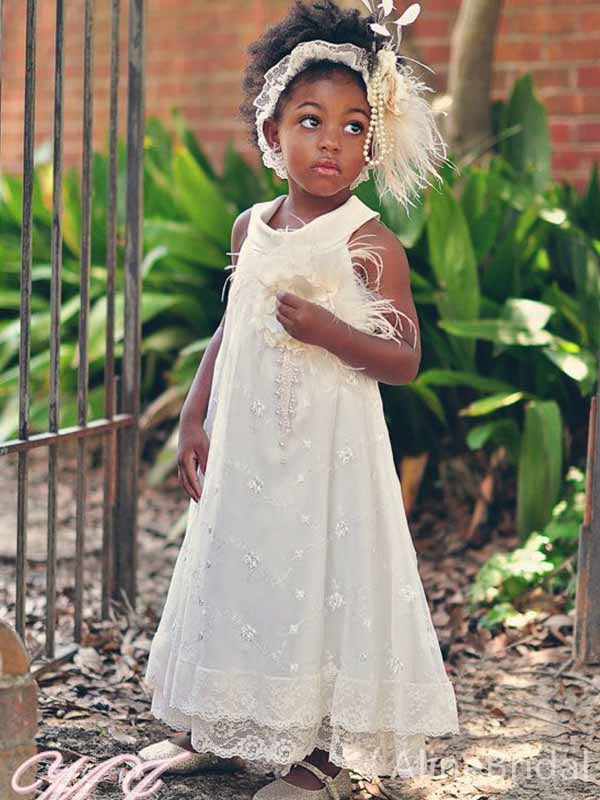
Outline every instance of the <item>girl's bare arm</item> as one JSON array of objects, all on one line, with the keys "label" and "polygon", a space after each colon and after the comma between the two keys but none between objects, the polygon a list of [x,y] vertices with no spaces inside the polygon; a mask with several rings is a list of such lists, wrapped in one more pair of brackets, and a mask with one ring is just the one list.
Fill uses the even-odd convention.
[{"label": "girl's bare arm", "polygon": [[414,380],[418,373],[421,359],[421,345],[418,319],[410,286],[410,269],[404,249],[395,235],[379,222],[371,220],[360,229],[361,233],[370,233],[374,238],[374,243],[382,247],[381,253],[384,267],[379,284],[376,288],[375,269],[371,263],[364,263],[364,268],[369,277],[367,282],[370,287],[378,289],[381,295],[392,300],[395,307],[404,317],[402,343],[366,333],[345,323],[328,326],[323,346],[351,366],[364,369],[365,374],[381,382],[396,385],[407,384]]},{"label": "girl's bare arm", "polygon": [[[221,346],[225,317],[225,313],[204,354],[182,408],[180,416],[179,436],[176,456],[179,481],[189,497],[198,502],[201,495],[201,488],[197,472],[197,465],[205,474],[210,443],[204,425],[211,393],[215,362]],[[237,263],[237,254],[247,234],[249,212],[245,212],[237,218],[232,230],[232,265]]]},{"label": "girl's bare arm", "polygon": [[[200,420],[204,423],[210,397],[215,364],[222,340],[225,317],[225,313],[209,344],[204,353],[181,411],[181,419],[182,425],[188,420]],[[237,218],[232,229],[231,239],[232,257],[232,265],[237,265],[237,255],[246,236],[249,218],[249,209]]]}]

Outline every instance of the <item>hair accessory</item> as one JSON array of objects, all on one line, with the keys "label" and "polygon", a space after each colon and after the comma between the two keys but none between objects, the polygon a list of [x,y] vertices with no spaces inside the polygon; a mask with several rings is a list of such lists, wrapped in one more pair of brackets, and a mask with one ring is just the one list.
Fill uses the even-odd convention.
[{"label": "hair accessory", "polygon": [[[369,23],[373,36],[371,51],[350,43],[335,44],[320,39],[299,43],[292,51],[266,72],[263,89],[254,101],[258,141],[265,165],[274,169],[279,177],[288,178],[282,150],[275,152],[266,141],[263,128],[264,121],[273,115],[280,95],[292,78],[314,61],[327,60],[344,64],[362,75],[367,91],[367,99],[371,108],[371,118],[363,149],[365,165],[350,188],[354,188],[368,177],[373,168],[377,191],[382,198],[387,192],[408,209],[422,188],[431,184],[427,176],[432,175],[441,181],[437,168],[438,162],[448,162],[446,145],[437,127],[434,112],[423,95],[432,89],[413,75],[412,67],[404,63],[398,64],[397,52],[402,39],[402,28],[415,21],[420,12],[420,5],[414,2],[397,20],[385,21],[394,9],[392,0],[383,0],[377,4],[371,0],[361,0],[376,20]],[[385,38],[385,44],[377,50],[376,36]]]},{"label": "hair accessory", "polygon": [[[280,95],[295,75],[302,71],[310,61],[329,60],[344,64],[362,74],[366,86],[370,78],[368,53],[365,49],[349,43],[336,44],[320,40],[312,40],[299,44],[286,56],[266,72],[263,89],[253,102],[257,109],[256,116],[257,139],[265,166],[274,169],[277,175],[283,179],[287,178],[287,171],[283,155],[280,149],[276,151],[269,146],[263,131],[264,121],[273,115]],[[366,165],[351,188],[369,178],[369,169]]]}]

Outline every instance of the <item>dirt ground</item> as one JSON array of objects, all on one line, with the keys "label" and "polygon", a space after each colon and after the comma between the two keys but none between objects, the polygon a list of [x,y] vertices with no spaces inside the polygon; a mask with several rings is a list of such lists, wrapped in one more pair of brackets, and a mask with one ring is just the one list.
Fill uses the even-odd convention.
[{"label": "dirt ground", "polygon": [[[576,667],[572,662],[573,615],[565,612],[560,598],[540,598],[539,611],[525,627],[490,636],[466,610],[468,589],[479,567],[491,553],[515,545],[508,517],[501,508],[490,507],[476,536],[465,539],[471,512],[463,480],[460,498],[443,486],[409,517],[422,576],[448,672],[456,691],[461,734],[427,740],[425,774],[406,779],[382,778],[377,786],[354,774],[354,798],[384,797],[412,800],[518,800],[543,797],[547,800],[600,799],[600,730],[595,722],[600,710],[600,666]],[[113,609],[110,620],[100,620],[101,470],[90,460],[85,557],[84,638],[78,646],[72,643],[75,464],[70,457],[62,458],[58,516],[60,529],[57,610],[57,660],[50,664],[44,656],[46,459],[42,453],[33,456],[30,467],[26,640],[39,690],[40,723],[37,738],[38,750],[60,749],[66,761],[87,755],[93,764],[124,753],[132,753],[172,732],[150,715],[150,695],[142,680],[152,636],[158,622],[181,537],[171,531],[189,504],[173,475],[158,490],[148,486],[142,471],[139,511],[139,595],[135,610],[122,605]],[[214,771],[187,777],[163,776],[157,800],[251,798],[256,790],[274,777],[250,768],[231,774]],[[0,530],[0,615],[14,625],[14,567],[16,516],[16,459],[0,459],[0,480],[4,512]],[[123,797],[115,778],[101,782],[93,796],[101,799]],[[469,466],[474,497],[483,475],[475,464]]]}]

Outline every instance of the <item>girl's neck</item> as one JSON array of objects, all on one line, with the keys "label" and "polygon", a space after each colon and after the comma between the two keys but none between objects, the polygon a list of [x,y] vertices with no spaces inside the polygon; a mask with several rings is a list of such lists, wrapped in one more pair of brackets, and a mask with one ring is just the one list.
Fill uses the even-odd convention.
[{"label": "girl's neck", "polygon": [[335,194],[327,197],[321,197],[308,193],[290,181],[288,195],[280,207],[283,216],[290,219],[301,219],[305,224],[319,216],[334,210],[345,203],[351,195],[350,189],[346,188]]}]

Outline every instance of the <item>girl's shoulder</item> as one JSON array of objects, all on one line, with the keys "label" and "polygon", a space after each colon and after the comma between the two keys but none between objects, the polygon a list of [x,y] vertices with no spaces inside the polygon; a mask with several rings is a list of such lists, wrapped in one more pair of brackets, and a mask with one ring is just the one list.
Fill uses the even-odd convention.
[{"label": "girl's shoulder", "polygon": [[397,235],[378,218],[371,218],[354,231],[348,242],[348,247],[352,255],[353,262],[367,278],[367,284],[377,290],[381,289],[381,280],[384,272],[395,273],[399,264],[408,266],[405,250]]},{"label": "girl's shoulder", "polygon": [[396,234],[381,221],[381,217],[379,213],[372,210],[365,204],[360,201],[365,211],[362,215],[357,226],[352,232],[348,241],[349,245],[359,240],[368,238],[372,244],[388,249],[393,248],[400,243]]},{"label": "girl's shoulder", "polygon": [[235,220],[232,227],[231,237],[232,251],[238,253],[242,245],[247,236],[254,217],[268,208],[274,202],[271,200],[256,203],[251,206],[240,213]]}]

